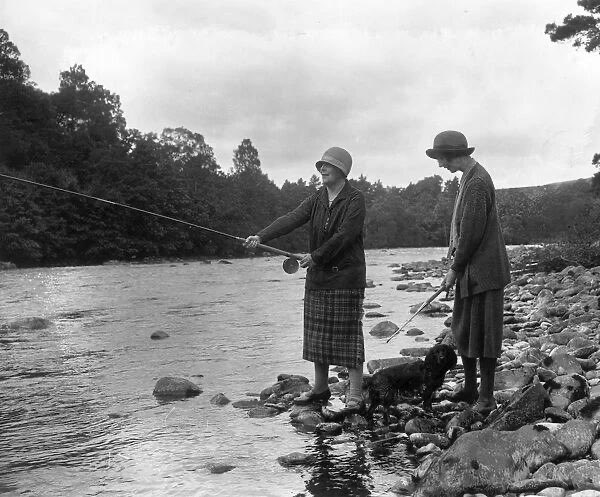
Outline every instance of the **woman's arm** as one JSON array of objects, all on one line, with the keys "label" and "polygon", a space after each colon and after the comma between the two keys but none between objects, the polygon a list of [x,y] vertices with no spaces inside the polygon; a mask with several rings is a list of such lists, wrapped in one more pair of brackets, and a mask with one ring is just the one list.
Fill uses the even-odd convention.
[{"label": "woman's arm", "polygon": [[278,218],[265,228],[261,230],[256,234],[263,243],[286,234],[301,226],[309,221],[311,215],[312,207],[318,193],[312,195],[306,199],[297,207],[292,211]]}]

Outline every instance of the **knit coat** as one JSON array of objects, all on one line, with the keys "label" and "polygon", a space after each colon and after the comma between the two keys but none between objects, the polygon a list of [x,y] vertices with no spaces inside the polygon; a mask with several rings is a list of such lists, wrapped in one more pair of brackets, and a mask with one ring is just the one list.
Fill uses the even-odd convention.
[{"label": "knit coat", "polygon": [[451,267],[459,276],[460,299],[490,290],[503,288],[510,280],[510,267],[498,217],[495,195],[495,189],[489,173],[477,162],[465,175],[455,206],[454,227],[457,237],[453,251],[454,258]]},{"label": "knit coat", "polygon": [[309,222],[309,250],[315,265],[307,270],[306,289],[366,288],[366,270],[363,235],[366,208],[363,194],[347,181],[330,206],[326,187],[322,187],[319,191],[307,198],[294,210],[277,219],[267,227],[257,233],[263,243],[285,234]]}]

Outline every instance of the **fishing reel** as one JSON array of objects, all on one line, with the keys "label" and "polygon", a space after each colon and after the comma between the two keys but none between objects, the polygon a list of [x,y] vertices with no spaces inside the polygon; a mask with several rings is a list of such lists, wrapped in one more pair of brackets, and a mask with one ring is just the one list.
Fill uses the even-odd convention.
[{"label": "fishing reel", "polygon": [[283,270],[288,274],[293,274],[297,272],[299,268],[299,263],[297,259],[289,257],[283,261]]}]

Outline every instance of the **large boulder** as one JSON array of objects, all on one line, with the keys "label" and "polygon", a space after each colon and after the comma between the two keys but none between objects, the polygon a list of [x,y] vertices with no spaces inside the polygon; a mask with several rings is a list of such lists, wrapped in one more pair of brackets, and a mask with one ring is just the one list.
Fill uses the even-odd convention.
[{"label": "large boulder", "polygon": [[158,380],[153,391],[153,395],[157,397],[174,399],[179,398],[185,398],[198,395],[202,392],[201,388],[192,382],[186,379],[177,377],[163,377]]},{"label": "large boulder", "polygon": [[565,456],[568,450],[550,433],[546,431],[537,432],[530,426],[526,426],[514,432],[500,432],[491,428],[464,434],[440,457],[431,464],[417,484],[413,497],[461,497],[466,493],[474,493],[478,492],[490,495],[502,494],[507,492],[511,484],[527,479],[531,473],[547,462],[555,461]]}]

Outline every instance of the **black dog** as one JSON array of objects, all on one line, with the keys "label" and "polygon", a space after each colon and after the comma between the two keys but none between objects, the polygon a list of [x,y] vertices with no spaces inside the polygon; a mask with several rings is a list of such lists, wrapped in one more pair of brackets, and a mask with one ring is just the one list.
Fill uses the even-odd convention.
[{"label": "black dog", "polygon": [[413,362],[385,368],[375,372],[368,382],[367,386],[370,403],[366,416],[370,419],[378,405],[383,405],[386,422],[389,420],[387,410],[395,402],[396,398],[401,392],[409,393],[419,392],[425,409],[431,410],[432,395],[442,384],[447,371],[456,366],[457,357],[452,347],[444,344],[439,344],[432,347],[428,352],[424,361],[419,359]]}]

